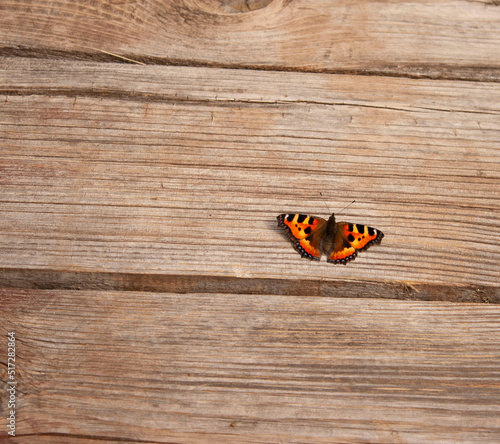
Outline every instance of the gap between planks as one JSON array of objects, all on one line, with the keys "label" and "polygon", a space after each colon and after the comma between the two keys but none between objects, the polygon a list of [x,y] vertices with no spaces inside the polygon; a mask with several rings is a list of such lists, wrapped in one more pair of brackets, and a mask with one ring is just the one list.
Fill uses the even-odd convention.
[{"label": "gap between planks", "polygon": [[36,270],[8,268],[0,268],[0,287],[26,289],[93,290],[134,291],[187,293],[280,295],[347,298],[377,298],[401,300],[430,301],[442,301],[468,303],[500,303],[500,288],[495,286],[477,285],[451,285],[405,282],[338,280],[298,279],[254,278],[244,278],[224,276],[177,275],[142,273],[85,272],[50,270]]}]

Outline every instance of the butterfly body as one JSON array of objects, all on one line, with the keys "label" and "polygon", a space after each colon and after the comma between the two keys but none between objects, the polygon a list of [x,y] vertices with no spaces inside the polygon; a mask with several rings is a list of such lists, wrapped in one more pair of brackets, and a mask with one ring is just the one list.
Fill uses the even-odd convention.
[{"label": "butterfly body", "polygon": [[344,264],[356,258],[358,251],[365,249],[374,243],[380,243],[384,235],[381,231],[364,225],[345,222],[337,222],[333,213],[328,220],[318,217],[300,214],[282,214],[277,217],[278,225],[284,228],[291,240],[295,248],[302,256],[312,260],[319,260],[322,254],[327,255],[327,262],[338,264]]}]

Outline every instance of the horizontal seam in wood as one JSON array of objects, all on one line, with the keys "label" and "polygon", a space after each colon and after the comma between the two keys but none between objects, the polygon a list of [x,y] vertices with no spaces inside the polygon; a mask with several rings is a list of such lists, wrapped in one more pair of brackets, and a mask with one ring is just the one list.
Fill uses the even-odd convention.
[{"label": "horizontal seam in wood", "polygon": [[[208,68],[279,72],[316,73],[322,74],[391,77],[414,79],[449,80],[454,81],[475,81],[487,83],[498,83],[498,78],[488,78],[487,72],[498,74],[500,70],[494,66],[459,66],[437,65],[391,65],[383,66],[377,69],[335,69],[307,67],[298,67],[282,65],[272,65],[225,63],[221,63],[192,59],[164,58],[160,57],[130,54],[124,54],[114,55],[105,53],[98,49],[94,52],[86,51],[71,51],[55,50],[50,48],[14,47],[0,47],[0,57],[15,57],[42,59],[53,59],[87,61],[118,64],[134,64],[158,66],[199,67]],[[469,75],[458,75],[453,73],[459,70],[467,70]],[[474,79],[470,72],[480,74],[481,78]],[[431,69],[440,72],[434,74],[430,73]],[[424,72],[416,73],[411,71],[419,70]]]},{"label": "horizontal seam in wood", "polygon": [[40,269],[23,269],[2,267],[0,271],[0,287],[11,288],[66,290],[137,291],[154,292],[166,292],[182,294],[193,293],[208,293],[277,295],[352,298],[378,298],[402,300],[441,301],[477,303],[491,303],[500,304],[500,287],[481,285],[455,285],[431,284],[412,282],[359,281],[306,279],[248,278],[225,276],[177,275],[119,272],[80,272]]},{"label": "horizontal seam in wood", "polygon": [[155,103],[179,103],[194,104],[205,103],[221,105],[245,104],[250,105],[310,105],[340,107],[342,106],[358,108],[378,109],[382,110],[415,113],[423,111],[432,111],[448,113],[458,113],[500,116],[500,112],[481,110],[472,110],[444,108],[418,107],[398,107],[369,104],[354,102],[331,102],[312,100],[272,100],[272,101],[245,99],[220,99],[216,97],[207,99],[198,98],[185,98],[160,94],[134,92],[130,93],[118,90],[97,89],[51,88],[27,88],[21,87],[17,89],[0,89],[0,95],[7,96],[31,96],[35,95],[46,96],[107,98],[140,102]]}]

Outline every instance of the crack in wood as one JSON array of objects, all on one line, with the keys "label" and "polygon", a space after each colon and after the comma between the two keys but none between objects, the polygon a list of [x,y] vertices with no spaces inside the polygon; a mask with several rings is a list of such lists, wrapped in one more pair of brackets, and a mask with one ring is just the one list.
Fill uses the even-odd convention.
[{"label": "crack in wood", "polygon": [[494,65],[488,66],[467,66],[423,63],[419,65],[401,65],[381,64],[368,69],[322,68],[311,66],[298,66],[240,63],[227,63],[215,62],[197,59],[184,59],[143,55],[130,53],[117,54],[107,53],[101,49],[91,48],[87,51],[73,51],[56,50],[51,48],[25,47],[20,46],[14,47],[5,46],[0,48],[0,57],[15,57],[39,59],[54,59],[64,61],[72,60],[119,64],[133,64],[163,66],[194,67],[257,71],[309,73],[344,75],[393,77],[399,78],[462,81],[473,81],[498,83],[500,79],[500,68]]}]

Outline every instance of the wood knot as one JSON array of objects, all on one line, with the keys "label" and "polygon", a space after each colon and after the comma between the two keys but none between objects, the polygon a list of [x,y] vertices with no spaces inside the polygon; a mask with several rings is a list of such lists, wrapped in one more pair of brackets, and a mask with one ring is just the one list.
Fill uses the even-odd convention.
[{"label": "wood knot", "polygon": [[246,13],[265,8],[275,0],[202,0],[196,0],[196,3],[206,12],[214,14],[237,14]]}]

